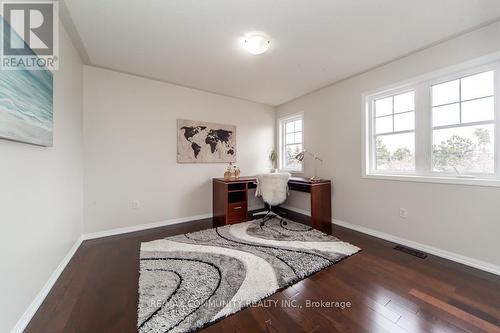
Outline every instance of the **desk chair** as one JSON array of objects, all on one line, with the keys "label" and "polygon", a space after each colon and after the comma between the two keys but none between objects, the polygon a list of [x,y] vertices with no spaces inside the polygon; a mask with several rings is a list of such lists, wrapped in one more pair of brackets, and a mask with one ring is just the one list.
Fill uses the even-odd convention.
[{"label": "desk chair", "polygon": [[271,212],[273,206],[277,206],[283,203],[286,199],[288,195],[288,182],[291,176],[291,173],[271,173],[267,174],[262,174],[257,176],[257,181],[256,196],[261,196],[263,200],[269,207],[268,211],[263,218],[262,224],[268,219],[272,218]]}]

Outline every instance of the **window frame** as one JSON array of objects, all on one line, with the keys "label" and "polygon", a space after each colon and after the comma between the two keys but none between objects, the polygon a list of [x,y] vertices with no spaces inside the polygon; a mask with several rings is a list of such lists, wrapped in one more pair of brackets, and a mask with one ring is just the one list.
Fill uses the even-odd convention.
[{"label": "window frame", "polygon": [[[463,175],[466,177],[470,177],[484,179],[500,179],[499,166],[500,162],[498,146],[499,127],[498,98],[500,98],[500,91],[498,81],[498,77],[500,74],[500,63],[493,63],[472,68],[432,80],[429,81],[428,90],[429,88],[429,99],[430,133],[429,137],[430,147],[434,145],[433,138],[433,132],[435,129],[432,124],[432,86],[451,81],[457,80],[478,74],[490,71],[494,71],[494,85],[493,89],[494,109],[494,117],[493,121],[485,121],[466,123],[462,123],[453,125],[437,126],[441,129],[490,124],[494,125],[494,173],[469,172]],[[430,163],[428,173],[433,176],[446,175],[444,176],[451,177],[456,176],[456,173],[450,172],[439,172],[432,170],[432,152],[429,157],[430,159]],[[470,100],[462,101],[460,95],[458,103],[459,105]],[[481,98],[488,98],[486,96]],[[461,105],[460,107],[460,114],[461,112]]]},{"label": "window frame", "polygon": [[[495,54],[425,75],[382,89],[362,94],[362,105],[363,113],[362,120],[363,164],[362,177],[366,178],[439,183],[488,186],[500,186],[500,52]],[[488,71],[494,70],[494,118],[493,122],[494,128],[494,173],[477,173],[469,172],[458,175],[453,172],[442,172],[432,170],[432,143],[433,139],[432,112],[432,86]],[[381,170],[376,170],[375,141],[376,134],[375,129],[375,113],[374,106],[375,100],[400,94],[411,90],[415,91],[415,171]],[[470,123],[471,126],[482,123],[491,123],[491,121]],[[451,129],[460,125],[450,125]]]},{"label": "window frame", "polygon": [[288,115],[278,119],[278,126],[279,130],[278,137],[278,168],[280,171],[284,171],[292,173],[304,173],[304,161],[299,163],[300,167],[298,168],[285,168],[285,162],[284,154],[285,154],[286,131],[285,127],[287,123],[298,120],[302,120],[302,132],[301,139],[302,149],[304,149],[304,118],[303,113],[296,113],[298,114]]},{"label": "window frame", "polygon": [[[370,170],[378,174],[391,174],[396,173],[404,175],[416,173],[414,171],[404,170],[380,170],[376,169],[376,138],[377,136],[394,134],[415,133],[415,155],[416,153],[416,114],[417,116],[416,102],[414,105],[414,110],[409,112],[414,112],[415,122],[414,130],[394,131],[394,118],[393,119],[393,131],[391,132],[376,134],[376,122],[375,101],[378,100],[406,93],[411,91],[415,91],[415,102],[416,100],[416,91],[409,86],[403,86],[405,87],[396,88],[377,95],[370,96],[369,106],[370,110],[369,125],[370,139],[373,137],[369,144],[370,148],[369,160],[370,166],[374,166],[373,171],[370,167]],[[394,108],[392,115],[394,117]],[[416,160],[415,162],[415,169],[416,171]]]}]

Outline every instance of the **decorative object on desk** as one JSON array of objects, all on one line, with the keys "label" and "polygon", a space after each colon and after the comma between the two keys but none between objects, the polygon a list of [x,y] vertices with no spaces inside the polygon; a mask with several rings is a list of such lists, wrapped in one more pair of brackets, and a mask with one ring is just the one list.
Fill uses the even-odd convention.
[{"label": "decorative object on desk", "polygon": [[201,163],[236,162],[236,126],[232,125],[227,125],[197,121],[177,119],[177,163]]},{"label": "decorative object on desk", "polygon": [[323,162],[323,159],[320,158],[316,155],[304,149],[305,150],[303,150],[295,156],[295,160],[296,159],[301,162],[304,160],[306,154],[307,154],[314,158],[314,173],[313,177],[310,178],[311,181],[317,181],[322,180],[318,177],[317,176],[317,162]]},{"label": "decorative object on desk", "polygon": [[190,332],[209,325],[267,297],[279,290],[291,285],[358,252],[359,248],[304,225],[285,219],[287,224],[280,223],[280,219],[273,218],[265,222],[264,226],[260,226],[261,220],[257,220],[180,235],[143,243],[140,250],[140,263],[138,321],[138,332]]},{"label": "decorative object on desk", "polygon": [[277,165],[277,160],[278,156],[275,150],[274,149],[270,151],[269,158],[271,162],[272,168],[272,172],[276,173],[278,172]]},{"label": "decorative object on desk", "polygon": [[234,173],[233,168],[232,162],[230,162],[224,174],[224,178],[225,180],[229,180],[229,179],[233,178]]},{"label": "decorative object on desk", "polygon": [[239,179],[241,172],[239,168],[238,166],[237,168],[236,164],[233,169],[234,171],[234,177],[235,179]]},{"label": "decorative object on desk", "polygon": [[[47,147],[53,146],[53,75],[51,71],[47,70],[30,70],[19,69],[15,70],[0,70],[0,138]],[[2,43],[10,43],[11,34],[4,33]],[[0,16],[0,24],[8,24]]]}]

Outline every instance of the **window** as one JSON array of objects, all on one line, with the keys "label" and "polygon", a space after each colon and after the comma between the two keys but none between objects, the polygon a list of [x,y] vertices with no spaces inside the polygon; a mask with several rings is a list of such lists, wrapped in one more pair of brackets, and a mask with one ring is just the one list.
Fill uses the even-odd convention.
[{"label": "window", "polygon": [[431,90],[432,102],[432,165],[433,171],[453,172],[454,170],[457,174],[468,173],[494,174],[494,71],[485,72],[438,84],[432,86]]},{"label": "window", "polygon": [[279,153],[280,169],[290,171],[295,171],[302,172],[302,162],[295,159],[295,156],[303,150],[303,120],[301,115],[297,115],[292,117],[286,118],[280,120],[280,142],[279,144],[280,148]]},{"label": "window", "polygon": [[438,179],[454,183],[475,183],[500,186],[499,120],[500,108],[497,100],[500,95],[499,79],[500,71],[500,63],[494,63],[444,76],[428,76],[396,88],[367,95],[365,101],[365,175],[384,178],[391,177],[403,179],[431,181]]},{"label": "window", "polygon": [[374,106],[375,118],[375,153],[376,159],[375,168],[378,170],[415,170],[415,137],[414,133],[415,125],[415,116],[414,91],[410,91],[404,93],[390,96],[375,100]]}]

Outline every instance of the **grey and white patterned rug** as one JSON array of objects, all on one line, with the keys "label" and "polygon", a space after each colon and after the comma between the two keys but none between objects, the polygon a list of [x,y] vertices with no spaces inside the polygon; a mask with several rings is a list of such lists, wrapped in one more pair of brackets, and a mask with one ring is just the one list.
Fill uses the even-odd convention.
[{"label": "grey and white patterned rug", "polygon": [[261,226],[261,219],[166,238],[141,244],[138,317],[138,332],[188,332],[207,325],[236,312],[274,293],[359,251],[357,247],[302,224],[275,217],[267,221]]}]

